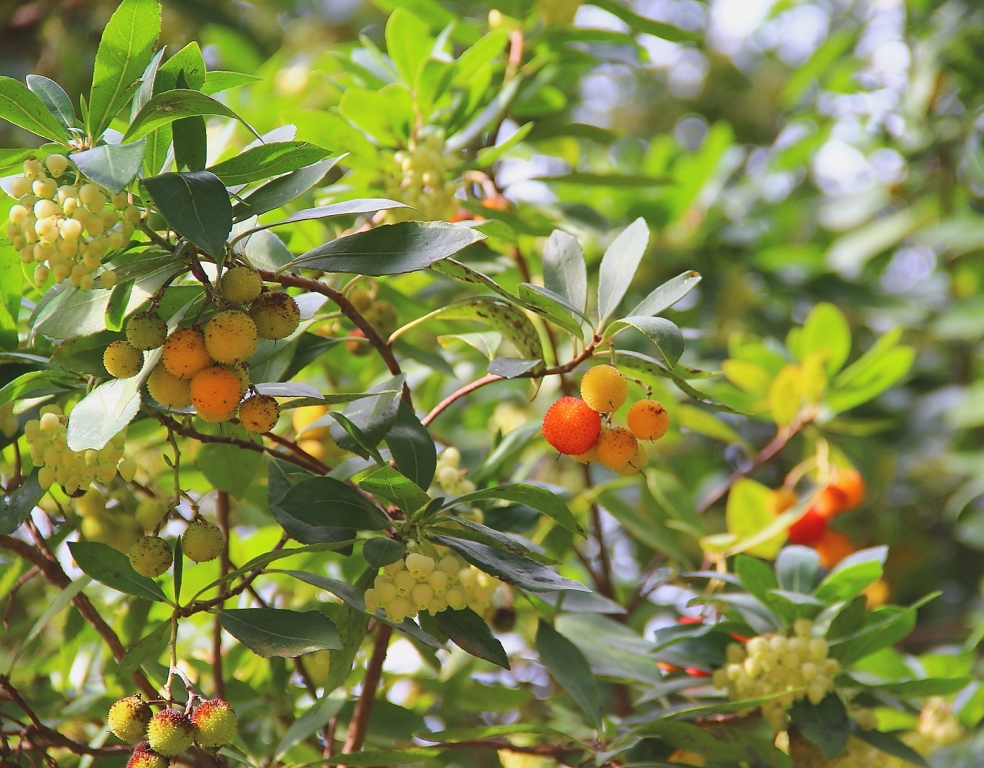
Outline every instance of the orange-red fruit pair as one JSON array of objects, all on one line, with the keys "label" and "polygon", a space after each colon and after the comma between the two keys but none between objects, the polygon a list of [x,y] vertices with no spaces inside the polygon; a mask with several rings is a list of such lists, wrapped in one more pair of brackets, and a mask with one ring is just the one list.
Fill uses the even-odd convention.
[{"label": "orange-red fruit pair", "polygon": [[864,481],[860,473],[853,469],[839,471],[826,486],[821,489],[812,505],[821,516],[828,518],[854,509],[860,505],[864,499],[866,490]]},{"label": "orange-red fruit pair", "polygon": [[591,408],[581,399],[567,396],[553,403],[545,414],[542,427],[544,436],[548,443],[561,453],[574,456],[588,452],[595,444],[601,430],[601,418],[599,413]]}]

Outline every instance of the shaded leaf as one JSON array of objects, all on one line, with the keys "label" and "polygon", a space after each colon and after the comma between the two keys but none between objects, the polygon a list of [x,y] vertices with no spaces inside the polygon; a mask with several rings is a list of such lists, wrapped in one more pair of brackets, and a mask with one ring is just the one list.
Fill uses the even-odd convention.
[{"label": "shaded leaf", "polygon": [[383,511],[347,484],[330,477],[313,477],[294,484],[278,502],[277,506],[304,523],[323,528],[353,528],[363,530],[379,530],[389,526],[390,522]]},{"label": "shaded leaf", "polygon": [[223,628],[255,653],[265,658],[276,657],[293,657],[320,650],[336,650],[342,648],[335,623],[318,611],[300,612],[282,609],[262,608],[246,609],[227,609],[219,612],[219,618]]},{"label": "shaded leaf", "polygon": [[541,660],[550,672],[552,676],[577,705],[590,723],[596,728],[601,728],[601,716],[599,696],[594,677],[586,659],[580,649],[545,621],[540,618],[535,641],[536,648]]},{"label": "shaded leaf", "polygon": [[506,669],[510,669],[508,658],[500,642],[495,638],[484,619],[468,607],[460,610],[445,610],[436,615],[436,624],[457,645],[471,655],[490,662]]},{"label": "shaded leaf", "polygon": [[195,171],[182,173],[168,173],[142,180],[153,200],[171,228],[215,258],[223,255],[226,241],[232,228],[233,220],[229,195],[220,179],[208,171]]},{"label": "shaded leaf", "polygon": [[145,150],[145,138],[128,144],[112,144],[100,145],[91,149],[71,155],[71,159],[85,176],[107,188],[110,192],[117,194],[135,179],[142,166]]},{"label": "shaded leaf", "polygon": [[57,119],[48,109],[43,101],[20,82],[8,77],[0,77],[0,118],[35,134],[59,143],[66,143],[69,137],[67,132]]},{"label": "shaded leaf", "polygon": [[131,566],[127,556],[106,544],[84,541],[78,541],[67,544],[75,562],[82,571],[96,580],[118,591],[157,602],[166,602],[166,598],[158,584],[151,579],[136,573]]}]

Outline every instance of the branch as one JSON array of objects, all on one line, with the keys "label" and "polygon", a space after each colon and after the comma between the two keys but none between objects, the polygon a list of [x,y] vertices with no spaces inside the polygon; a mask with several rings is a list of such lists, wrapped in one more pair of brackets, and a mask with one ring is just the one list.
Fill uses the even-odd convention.
[{"label": "branch", "polygon": [[378,623],[372,655],[367,665],[360,697],[355,706],[343,749],[344,754],[358,751],[362,748],[375,701],[376,693],[380,681],[383,664],[385,660],[392,629],[389,625]]},{"label": "branch", "polygon": [[[38,549],[19,539],[3,534],[0,538],[0,547],[8,550],[29,561],[39,569],[49,583],[61,589],[67,588],[72,582],[58,563],[45,557]],[[110,649],[114,659],[119,662],[127,652],[115,632],[103,619],[84,593],[80,592],[72,600],[73,605],[78,609],[80,613],[99,634]],[[153,699],[157,698],[159,694],[139,668],[131,678],[144,694]]]},{"label": "branch", "polygon": [[[216,500],[216,515],[218,525],[223,534],[223,544],[220,556],[220,578],[226,576],[231,569],[229,553],[229,546],[230,524],[229,520],[230,504],[228,492],[218,490]],[[212,667],[215,696],[221,699],[226,699],[223,673],[222,634],[219,617],[215,616],[213,620]],[[224,581],[219,586],[219,597],[225,599],[228,593],[228,582]]]}]

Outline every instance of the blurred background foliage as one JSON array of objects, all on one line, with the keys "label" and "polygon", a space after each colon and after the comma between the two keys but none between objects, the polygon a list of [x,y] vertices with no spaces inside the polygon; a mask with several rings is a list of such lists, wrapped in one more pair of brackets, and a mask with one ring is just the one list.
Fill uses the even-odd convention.
[{"label": "blurred background foliage", "polygon": [[[596,264],[610,234],[642,215],[656,235],[634,289],[640,299],[651,287],[690,267],[704,275],[702,285],[670,313],[673,320],[691,331],[685,363],[716,371],[740,333],[779,340],[821,300],[835,303],[850,320],[856,356],[880,334],[897,327],[919,353],[907,382],[824,428],[869,481],[869,501],[840,525],[857,547],[889,543],[887,574],[894,602],[908,603],[935,587],[944,590],[908,642],[911,651],[983,632],[984,435],[984,228],[981,223],[984,170],[979,112],[983,95],[984,11],[969,1],[904,0],[636,0],[631,17],[613,0],[590,5],[564,0],[438,3],[434,0],[326,0],[247,2],[165,0],[163,42],[171,53],[192,40],[200,41],[208,67],[258,74],[265,80],[229,94],[230,104],[261,132],[285,123],[299,125],[298,139],[318,140],[324,116],[358,80],[353,51],[385,46],[383,29],[391,10],[408,6],[437,33],[451,17],[459,17],[454,39],[470,44],[493,28],[524,29],[523,81],[498,134],[499,142],[530,121],[531,131],[495,166],[494,183],[509,202],[519,248],[534,253],[554,225],[575,232]],[[93,0],[0,3],[0,73],[21,79],[30,71],[50,76],[76,98],[90,80],[97,39],[116,3]],[[751,457],[740,442],[725,448],[690,431],[659,452],[659,460],[699,497]],[[468,433],[485,428],[506,392],[479,392],[466,413],[440,423],[441,438],[468,447]],[[723,419],[754,445],[763,445],[775,431],[767,422],[724,415]],[[804,450],[758,474],[774,487]],[[0,146],[17,146],[30,138],[3,123]],[[515,389],[515,406],[522,415],[526,391]]]}]

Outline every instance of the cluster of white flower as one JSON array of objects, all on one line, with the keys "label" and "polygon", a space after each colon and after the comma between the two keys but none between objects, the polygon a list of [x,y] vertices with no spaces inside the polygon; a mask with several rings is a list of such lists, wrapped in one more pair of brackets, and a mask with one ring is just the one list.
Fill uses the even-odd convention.
[{"label": "cluster of white flower", "polygon": [[406,557],[387,566],[375,578],[373,587],[366,590],[364,597],[367,610],[373,612],[382,607],[391,621],[398,622],[424,611],[434,615],[447,609],[460,610],[467,606],[482,616],[491,608],[493,594],[498,584],[497,580],[463,562],[453,554],[444,551],[437,559],[418,553],[410,553]]},{"label": "cluster of white flower", "polygon": [[68,447],[66,437],[67,418],[58,406],[49,405],[40,408],[40,419],[32,420],[25,425],[25,435],[30,447],[31,459],[39,469],[38,480],[42,488],[47,488],[56,482],[62,486],[66,493],[73,494],[79,489],[86,490],[94,480],[106,484],[114,479],[117,472],[128,482],[133,479],[136,467],[133,463],[123,459],[123,449],[125,442],[125,431],[118,433],[104,448],[97,450],[73,451]]},{"label": "cluster of white flower", "polygon": [[823,638],[812,636],[813,622],[806,619],[796,619],[793,636],[770,633],[749,639],[744,646],[732,643],[726,650],[728,665],[714,672],[713,681],[716,688],[728,689],[729,699],[736,701],[778,694],[782,695],[761,705],[762,715],[775,731],[783,730],[788,722],[788,711],[796,701],[806,698],[816,705],[833,689],[833,678],[841,668],[836,659],[828,658],[828,644]]},{"label": "cluster of white flower", "polygon": [[933,696],[927,699],[920,712],[918,728],[907,741],[916,751],[925,756],[930,754],[938,748],[954,744],[965,737],[966,733],[953,713],[951,704],[941,697]]},{"label": "cluster of white flower", "polygon": [[393,154],[393,171],[385,176],[386,195],[414,207],[428,220],[447,219],[457,210],[458,204],[455,195],[458,187],[456,182],[449,178],[456,165],[456,159],[446,151],[443,131],[435,128],[424,128],[406,150],[399,150]]},{"label": "cluster of white flower", "polygon": [[[141,215],[141,211],[130,203],[126,194],[112,195],[103,187],[85,179],[63,155],[53,154],[46,158],[44,164],[33,158],[23,162],[23,175],[11,180],[11,192],[18,201],[10,210],[7,235],[25,263],[36,262],[34,282],[41,286],[52,274],[57,283],[70,278],[73,285],[82,290],[91,289],[106,254],[127,244]],[[107,289],[115,283],[115,273],[106,269],[99,276],[101,285]],[[67,173],[72,175],[71,183],[63,178]]]},{"label": "cluster of white flower", "polygon": [[464,477],[467,471],[459,468],[461,456],[459,450],[453,447],[448,447],[438,456],[435,474],[434,483],[440,488],[442,492],[450,496],[458,496],[473,493],[476,489],[475,484]]}]

